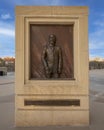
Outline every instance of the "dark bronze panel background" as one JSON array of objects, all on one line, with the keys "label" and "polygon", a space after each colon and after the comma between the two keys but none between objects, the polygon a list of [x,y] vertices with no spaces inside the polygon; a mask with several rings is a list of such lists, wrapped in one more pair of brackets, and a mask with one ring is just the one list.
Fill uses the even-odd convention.
[{"label": "dark bronze panel background", "polygon": [[46,79],[44,72],[43,64],[42,63],[41,59],[42,51],[44,47],[48,42],[48,36],[51,34],[55,34],[57,39],[56,44],[57,45],[61,47],[62,51],[63,62],[63,66],[62,73],[59,79],[74,79],[74,71],[73,54],[73,25],[39,25],[31,24],[30,27],[30,79]]}]

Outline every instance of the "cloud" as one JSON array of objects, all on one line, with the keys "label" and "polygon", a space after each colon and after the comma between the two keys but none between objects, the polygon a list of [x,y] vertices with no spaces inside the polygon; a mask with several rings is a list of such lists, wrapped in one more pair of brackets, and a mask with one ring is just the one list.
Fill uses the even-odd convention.
[{"label": "cloud", "polygon": [[104,50],[103,49],[101,50],[90,50],[90,58],[99,57],[104,58]]},{"label": "cloud", "polygon": [[102,19],[100,20],[98,20],[94,21],[93,25],[95,25],[93,29],[94,31],[89,33],[89,45],[90,57],[103,57],[104,59],[104,20]]},{"label": "cloud", "polygon": [[100,20],[102,21],[96,21],[94,24],[94,25],[102,27],[104,27],[104,20]]},{"label": "cloud", "polygon": [[1,15],[1,19],[5,20],[10,19],[11,19],[11,17],[9,13],[5,14],[3,14]]},{"label": "cloud", "polygon": [[1,35],[5,35],[14,37],[15,35],[15,34],[14,30],[2,28],[0,28],[0,33]]},{"label": "cloud", "polygon": [[10,29],[14,29],[14,20],[10,21],[6,20],[5,21],[1,20],[0,23],[0,29],[1,27],[4,28],[2,27]]},{"label": "cloud", "polygon": [[91,33],[90,32],[89,39],[89,44],[90,42],[89,46],[90,44],[90,49],[104,49],[104,32],[103,28],[101,28],[97,29],[95,32]]},{"label": "cloud", "polygon": [[84,1],[83,3],[83,0],[81,0],[78,2],[71,0],[28,0],[30,1],[26,0],[10,0],[6,1],[8,0],[4,0],[2,1],[6,3],[5,4],[12,8],[13,8],[17,5],[46,5],[44,6],[51,5],[49,6],[56,5],[87,5],[85,4],[89,2]]},{"label": "cloud", "polygon": [[51,3],[51,5],[57,5],[63,2],[60,2],[60,0],[52,0]]},{"label": "cloud", "polygon": [[4,20],[6,21],[1,20],[0,23],[0,57],[5,56],[13,56],[16,54],[12,51],[16,50],[14,49],[15,47],[15,33],[14,26],[14,22],[12,21]]},{"label": "cloud", "polygon": [[0,22],[0,34],[2,35],[14,37],[15,36],[14,23],[15,22],[9,22],[6,20],[5,22],[1,21]]},{"label": "cloud", "polygon": [[104,41],[103,43],[104,39],[103,41],[104,38],[100,39],[100,37],[95,35],[95,38],[91,37],[93,38],[90,38],[89,43],[89,49],[92,50],[100,50],[104,49]]},{"label": "cloud", "polygon": [[9,56],[14,57],[15,55],[15,50],[10,48],[8,50],[7,48],[0,51],[0,57],[4,57]]},{"label": "cloud", "polygon": [[0,34],[0,57],[5,56],[14,56],[15,54],[14,50],[15,52],[15,41],[14,37],[7,34],[6,35],[4,34]]},{"label": "cloud", "polygon": [[[7,0],[2,0],[5,1],[6,4],[8,5],[9,7],[14,8],[14,6],[16,6],[16,5],[51,5],[51,3],[52,1],[55,1],[55,0],[30,0],[28,1],[28,0],[9,0],[8,2]],[[56,1],[58,1],[56,0]]]}]

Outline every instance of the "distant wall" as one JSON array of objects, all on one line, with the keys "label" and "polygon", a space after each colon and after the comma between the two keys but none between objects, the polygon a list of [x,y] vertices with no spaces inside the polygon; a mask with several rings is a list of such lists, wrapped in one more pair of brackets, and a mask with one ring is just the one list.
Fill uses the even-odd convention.
[{"label": "distant wall", "polygon": [[0,76],[7,75],[7,67],[0,67]]},{"label": "distant wall", "polygon": [[[0,58],[0,67],[4,67],[8,69],[6,70],[9,72],[14,72],[15,70],[15,58],[12,58],[8,57],[6,58]],[[2,73],[2,72],[1,71],[1,73]]]},{"label": "distant wall", "polygon": [[89,68],[90,70],[95,69],[104,69],[104,62],[100,61],[90,61],[89,64]]}]

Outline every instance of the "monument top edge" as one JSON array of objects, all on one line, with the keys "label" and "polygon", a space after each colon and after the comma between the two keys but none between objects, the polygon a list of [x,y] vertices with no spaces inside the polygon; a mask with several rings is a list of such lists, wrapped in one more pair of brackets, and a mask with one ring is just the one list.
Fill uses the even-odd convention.
[{"label": "monument top edge", "polygon": [[18,15],[82,15],[80,14],[84,15],[88,15],[88,6],[16,6],[15,11],[17,16]]}]

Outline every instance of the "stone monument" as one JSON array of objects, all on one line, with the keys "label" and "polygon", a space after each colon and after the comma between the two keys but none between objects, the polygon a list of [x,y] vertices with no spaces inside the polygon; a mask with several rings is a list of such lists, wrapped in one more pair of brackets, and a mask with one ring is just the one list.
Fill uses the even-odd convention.
[{"label": "stone monument", "polygon": [[16,9],[16,59],[15,97],[15,126],[34,126],[57,125],[89,125],[89,96],[88,71],[89,67],[88,54],[88,7],[81,6],[77,7],[49,6],[17,6]]}]

